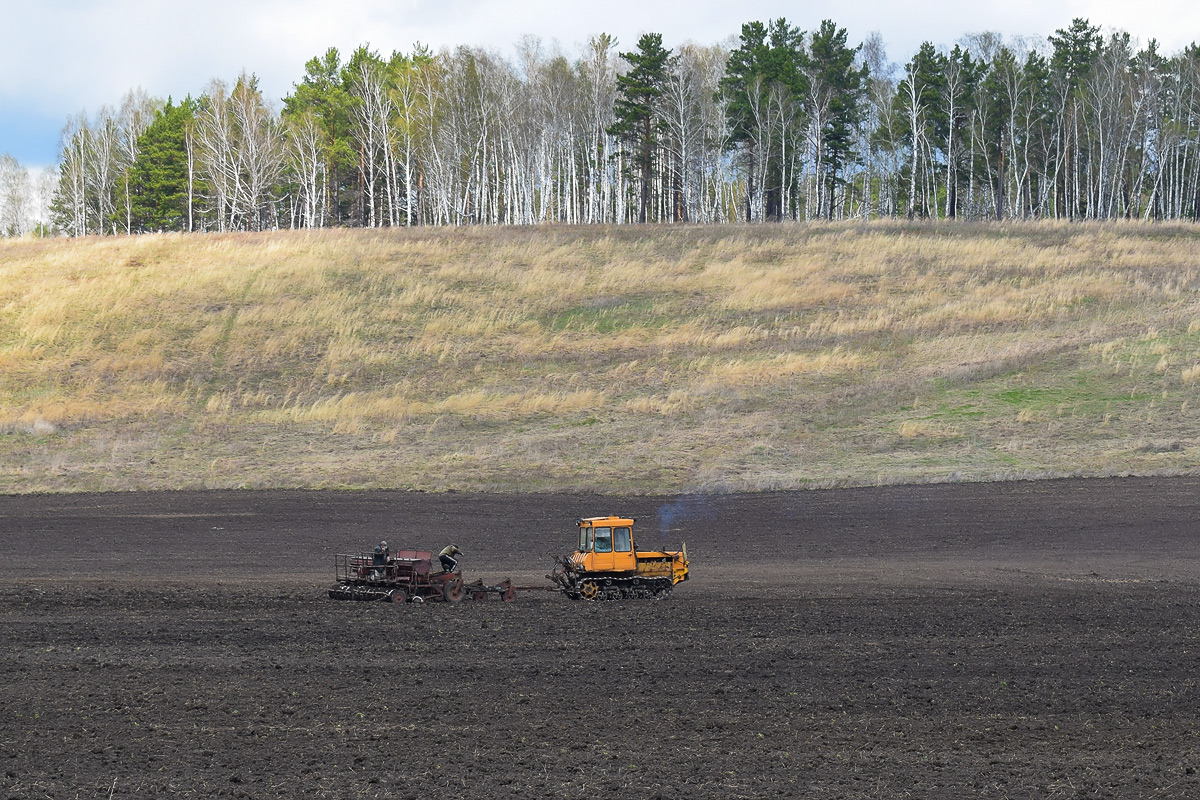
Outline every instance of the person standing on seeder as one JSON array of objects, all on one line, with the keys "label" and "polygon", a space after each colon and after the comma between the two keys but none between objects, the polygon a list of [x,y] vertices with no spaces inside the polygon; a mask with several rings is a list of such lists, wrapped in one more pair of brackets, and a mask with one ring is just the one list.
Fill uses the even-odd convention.
[{"label": "person standing on seeder", "polygon": [[442,549],[438,557],[444,572],[452,572],[458,567],[458,560],[454,557],[457,555],[463,555],[463,551],[454,543]]}]

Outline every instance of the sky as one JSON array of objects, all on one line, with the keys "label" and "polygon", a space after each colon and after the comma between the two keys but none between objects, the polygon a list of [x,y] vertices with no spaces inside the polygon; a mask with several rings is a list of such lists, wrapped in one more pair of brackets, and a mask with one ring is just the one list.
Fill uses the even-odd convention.
[{"label": "sky", "polygon": [[643,32],[660,32],[667,48],[689,41],[712,45],[737,36],[743,22],[784,17],[799,29],[811,31],[827,16],[846,29],[853,44],[878,31],[886,45],[889,59],[902,65],[924,41],[951,46],[965,35],[993,30],[1007,37],[1046,37],[1079,16],[1108,31],[1125,30],[1141,43],[1155,37],[1164,54],[1173,54],[1200,36],[1200,4],[1192,0],[989,0],[949,3],[944,0],[854,0],[838,8],[808,0],[723,0],[609,0],[597,3],[556,0],[210,0],[198,4],[155,0],[0,0],[0,148],[31,169],[47,168],[56,161],[60,132],[70,116],[85,113],[91,119],[102,106],[118,106],[126,92],[139,87],[157,98],[195,96],[215,77],[232,84],[243,71],[257,75],[264,94],[277,104],[303,76],[305,61],[335,46],[345,55],[364,43],[383,54],[410,50],[417,41],[437,49],[465,44],[492,49],[508,57],[522,36],[534,36],[572,56],[590,37],[602,32],[617,36],[620,50],[632,49]]}]

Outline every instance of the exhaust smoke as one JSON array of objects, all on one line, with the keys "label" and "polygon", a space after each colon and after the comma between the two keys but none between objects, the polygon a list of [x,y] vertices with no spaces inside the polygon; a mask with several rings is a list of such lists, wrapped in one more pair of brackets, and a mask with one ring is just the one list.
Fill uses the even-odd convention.
[{"label": "exhaust smoke", "polygon": [[659,522],[659,536],[662,543],[668,542],[667,535],[672,526],[693,517],[700,517],[707,514],[710,503],[710,499],[702,495],[687,495],[659,508],[657,514]]}]

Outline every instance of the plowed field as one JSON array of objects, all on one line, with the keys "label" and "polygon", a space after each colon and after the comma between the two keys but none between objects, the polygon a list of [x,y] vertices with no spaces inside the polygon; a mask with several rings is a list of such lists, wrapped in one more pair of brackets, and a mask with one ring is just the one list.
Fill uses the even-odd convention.
[{"label": "plowed field", "polygon": [[[654,798],[859,798],[1200,797],[1200,698],[1196,686],[1200,649],[1200,479],[1191,478],[954,485],[689,498],[301,492],[172,493],[1,497],[0,511],[0,797]],[[642,547],[688,543],[693,577],[662,602],[578,603],[546,591],[519,591],[515,602],[407,605],[335,602],[326,598],[335,553],[365,551],[383,537],[395,548],[437,549],[454,540],[466,551],[465,577],[541,585],[553,554],[572,549],[574,518],[607,513],[633,514]]]}]

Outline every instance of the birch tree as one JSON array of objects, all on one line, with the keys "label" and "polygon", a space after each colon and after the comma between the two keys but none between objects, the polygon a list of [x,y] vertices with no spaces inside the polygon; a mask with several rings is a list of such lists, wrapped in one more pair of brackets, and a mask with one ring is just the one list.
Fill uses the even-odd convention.
[{"label": "birch tree", "polygon": [[396,162],[402,174],[404,220],[407,227],[417,223],[418,194],[414,186],[419,168],[418,157],[422,140],[419,122],[424,112],[421,106],[422,96],[419,90],[421,72],[430,68],[431,56],[426,49],[418,45],[411,56],[400,56],[393,58],[391,66],[391,100],[395,111],[393,147],[397,154]]},{"label": "birch tree", "polygon": [[71,236],[83,236],[89,234],[88,219],[88,185],[87,174],[92,154],[90,127],[85,115],[81,113],[70,118],[61,132],[58,165],[58,181],[52,205],[52,218],[58,227]]},{"label": "birch tree", "polygon": [[296,194],[291,221],[292,227],[315,228],[323,227],[326,223],[327,171],[327,160],[325,156],[325,134],[316,115],[309,109],[285,118],[284,123],[288,163],[294,182]]},{"label": "birch tree", "polygon": [[220,230],[236,229],[259,230],[277,225],[277,220],[272,201],[281,176],[285,153],[283,133],[277,117],[265,104],[254,76],[243,73],[227,95],[223,82],[212,81],[197,119],[196,132],[201,169],[212,190],[211,199]]},{"label": "birch tree", "polygon": [[1087,125],[1082,115],[1083,90],[1084,84],[1098,55],[1102,41],[1098,27],[1091,26],[1086,19],[1075,18],[1069,28],[1057,30],[1048,40],[1054,49],[1051,59],[1054,108],[1054,139],[1055,157],[1053,173],[1053,214],[1075,219],[1083,214],[1084,202],[1081,181],[1081,176],[1086,164],[1085,154],[1081,151],[1082,130]]},{"label": "birch tree", "polygon": [[664,141],[670,156],[670,214],[673,221],[691,221],[699,215],[698,196],[704,177],[706,162],[705,149],[709,136],[705,107],[711,105],[715,87],[705,81],[706,76],[703,66],[705,55],[699,47],[693,44],[686,44],[670,59],[664,83],[662,117],[666,135]]},{"label": "birch tree", "polygon": [[350,94],[354,101],[350,106],[351,131],[358,145],[358,171],[361,189],[359,200],[356,204],[360,224],[373,228],[379,226],[383,193],[394,199],[390,192],[391,164],[391,121],[394,115],[386,66],[377,53],[361,47],[354,52],[347,67]]},{"label": "birch tree", "polygon": [[584,145],[586,211],[584,218],[589,223],[612,221],[611,210],[614,196],[615,178],[613,171],[613,140],[607,129],[612,125],[616,94],[616,78],[615,39],[607,34],[601,34],[589,39],[578,68],[584,95],[582,102],[586,119],[586,131]]},{"label": "birch tree", "polygon": [[31,232],[34,224],[34,209],[33,186],[28,169],[22,166],[14,157],[4,152],[0,157],[0,236],[11,237],[19,237]]},{"label": "birch tree", "polygon": [[283,101],[283,117],[289,120],[309,113],[320,135],[319,157],[322,163],[318,171],[323,177],[320,187],[324,192],[320,199],[311,201],[314,209],[318,209],[322,224],[340,225],[351,216],[356,195],[354,188],[357,166],[355,147],[350,132],[349,107],[352,101],[347,86],[349,79],[337,48],[328,48],[325,53],[306,62],[304,76]]},{"label": "birch tree", "polygon": [[940,107],[941,86],[943,81],[941,58],[931,43],[924,42],[914,57],[904,67],[905,75],[895,96],[896,108],[903,135],[908,138],[908,200],[907,217],[912,220],[917,214],[928,216],[937,209],[929,201],[929,191],[918,192],[918,174],[929,176],[933,156],[931,148]]},{"label": "birch tree", "polygon": [[900,173],[899,158],[901,134],[894,109],[895,105],[896,83],[893,77],[898,67],[888,59],[882,37],[876,33],[867,37],[859,54],[868,71],[864,119],[858,130],[859,144],[858,151],[864,159],[862,166],[861,191],[863,198],[860,213],[863,218],[894,216],[898,211],[896,177]]}]

